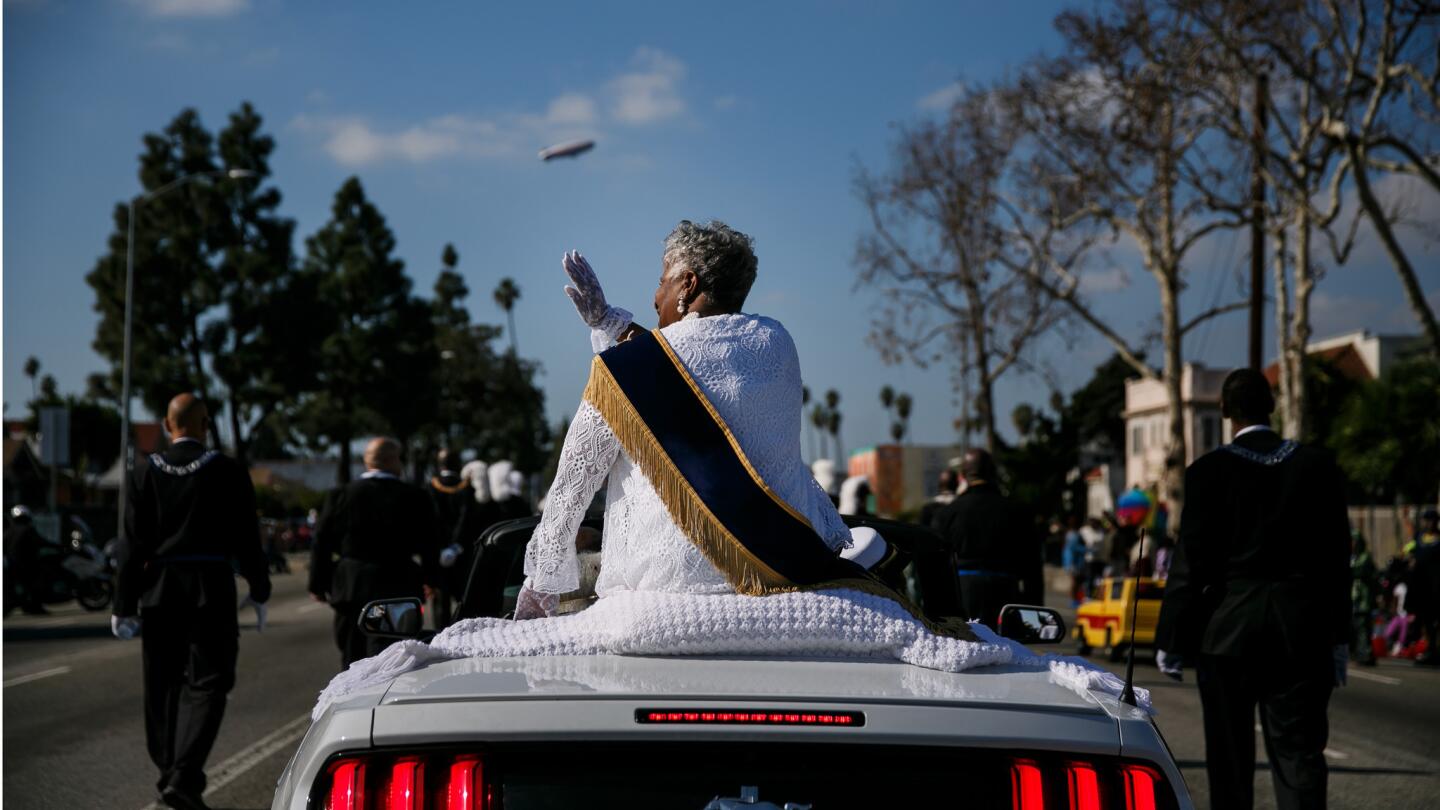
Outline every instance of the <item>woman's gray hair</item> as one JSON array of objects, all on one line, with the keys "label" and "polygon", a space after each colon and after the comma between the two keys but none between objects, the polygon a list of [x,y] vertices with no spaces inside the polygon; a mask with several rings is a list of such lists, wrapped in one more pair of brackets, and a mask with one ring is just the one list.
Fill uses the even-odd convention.
[{"label": "woman's gray hair", "polygon": [[687,269],[697,275],[699,291],[708,295],[716,308],[726,312],[739,312],[756,278],[758,261],[753,250],[753,238],[717,220],[699,224],[683,219],[666,238],[664,256],[667,275],[672,277]]}]

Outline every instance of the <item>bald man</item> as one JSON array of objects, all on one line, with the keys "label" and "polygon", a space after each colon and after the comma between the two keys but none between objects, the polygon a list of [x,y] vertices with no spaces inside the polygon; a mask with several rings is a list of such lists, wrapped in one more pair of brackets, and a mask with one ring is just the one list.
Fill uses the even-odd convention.
[{"label": "bald man", "polygon": [[341,653],[342,669],[359,659],[376,655],[392,641],[368,638],[358,630],[359,612],[367,602],[379,599],[413,597],[424,599],[439,579],[436,519],[430,499],[422,489],[399,479],[403,469],[399,444],[390,438],[376,438],[367,445],[363,457],[366,470],[360,478],[331,493],[320,519],[312,552],[309,589],[315,599],[328,602],[335,610],[334,636]]},{"label": "bald man", "polygon": [[120,638],[130,638],[142,629],[147,748],[161,775],[157,785],[162,805],[184,808],[204,808],[204,765],[218,732],[235,675],[239,633],[235,569],[248,581],[250,602],[263,606],[272,590],[260,537],[253,485],[244,466],[205,445],[207,414],[203,401],[184,393],[170,401],[164,425],[172,446],[137,468],[127,507],[125,536],[117,551],[116,606],[111,627]]}]

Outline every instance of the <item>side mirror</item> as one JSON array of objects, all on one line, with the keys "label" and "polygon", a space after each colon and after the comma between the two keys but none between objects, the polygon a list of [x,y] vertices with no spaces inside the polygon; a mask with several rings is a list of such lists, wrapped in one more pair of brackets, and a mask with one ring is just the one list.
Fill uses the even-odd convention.
[{"label": "side mirror", "polygon": [[999,635],[1026,644],[1036,644],[1059,643],[1066,638],[1066,627],[1060,614],[1054,609],[1038,606],[1007,604],[1001,610],[999,620]]},{"label": "side mirror", "polygon": [[416,597],[376,600],[366,604],[360,614],[358,626],[365,635],[382,638],[412,639],[421,636],[423,628],[423,609],[421,600]]}]

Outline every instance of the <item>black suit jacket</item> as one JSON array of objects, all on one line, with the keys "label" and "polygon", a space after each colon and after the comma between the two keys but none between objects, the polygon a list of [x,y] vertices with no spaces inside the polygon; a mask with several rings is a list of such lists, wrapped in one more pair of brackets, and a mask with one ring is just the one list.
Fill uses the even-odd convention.
[{"label": "black suit jacket", "polygon": [[1034,525],[1025,511],[1004,495],[995,484],[983,483],[968,488],[935,514],[932,526],[941,536],[951,552],[953,568],[975,569],[1007,574],[1017,580],[1027,603],[1043,604],[1043,567],[1042,546]]},{"label": "black suit jacket", "polygon": [[184,441],[138,465],[127,504],[125,541],[117,548],[116,615],[133,616],[139,607],[188,609],[211,608],[234,619],[236,598],[234,568],[246,578],[255,601],[268,601],[271,588],[266,559],[261,544],[253,484],[246,469],[235,460],[194,441]]},{"label": "black suit jacket", "polygon": [[[394,478],[375,477],[356,480],[330,494],[318,524],[310,567],[309,590],[316,594],[328,594],[330,603],[344,605],[359,604],[376,599],[422,596],[422,584],[439,585],[436,516],[429,496],[421,488]],[[421,561],[418,566],[413,559],[417,555]]]},{"label": "black suit jacket", "polygon": [[1283,461],[1273,462],[1284,441],[1272,431],[1255,431],[1236,439],[1234,446],[1272,460],[1267,464],[1221,448],[1197,459],[1185,472],[1185,500],[1176,555],[1170,570],[1156,638],[1157,648],[1186,655],[1280,656],[1318,661],[1331,646],[1347,642],[1350,613],[1349,526],[1341,476],[1329,453],[1301,444]]}]

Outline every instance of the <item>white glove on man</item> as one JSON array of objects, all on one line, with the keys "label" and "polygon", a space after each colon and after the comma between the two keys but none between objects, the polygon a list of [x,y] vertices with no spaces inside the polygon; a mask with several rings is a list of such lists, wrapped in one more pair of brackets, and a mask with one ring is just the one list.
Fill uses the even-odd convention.
[{"label": "white glove on man", "polygon": [[111,619],[112,634],[119,640],[130,640],[140,635],[143,621],[138,617],[120,617],[112,614]]},{"label": "white glove on man", "polygon": [[1157,649],[1155,659],[1156,665],[1160,672],[1176,681],[1183,681],[1183,661],[1180,655]]},{"label": "white glove on man", "polygon": [[264,603],[256,602],[250,594],[247,594],[241,602],[238,608],[242,609],[248,606],[254,608],[256,619],[256,628],[257,632],[263,632],[267,624],[268,612],[268,606]]},{"label": "white glove on man", "polygon": [[633,315],[629,311],[609,305],[596,275],[586,259],[576,250],[565,254],[561,264],[572,282],[563,289],[584,321],[592,330],[592,347],[597,353],[608,347],[633,320]]},{"label": "white glove on man", "polygon": [[533,590],[530,585],[528,578],[518,594],[514,616],[515,620],[524,620],[547,617],[553,615],[559,603],[559,594],[544,593]]},{"label": "white glove on man", "polygon": [[1346,644],[1334,645],[1332,650],[1334,669],[1334,683],[1336,687],[1342,687],[1347,685],[1347,676],[1349,656],[1349,646]]},{"label": "white glove on man", "polygon": [[451,544],[440,551],[438,561],[440,566],[444,568],[451,568],[456,564],[462,551],[462,547],[458,544]]}]

